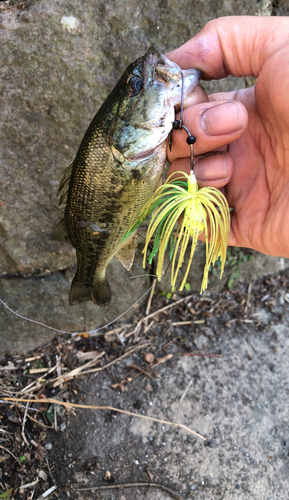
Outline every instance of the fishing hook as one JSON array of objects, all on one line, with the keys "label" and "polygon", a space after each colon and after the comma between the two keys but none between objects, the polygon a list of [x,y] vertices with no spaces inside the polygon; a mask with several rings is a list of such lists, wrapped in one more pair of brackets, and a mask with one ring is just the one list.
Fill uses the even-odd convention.
[{"label": "fishing hook", "polygon": [[187,143],[190,147],[190,171],[191,175],[193,173],[194,161],[194,145],[196,141],[196,137],[192,135],[191,134],[187,127],[183,125],[183,115],[184,93],[184,76],[182,71],[181,73],[182,82],[181,93],[181,102],[180,119],[173,122],[173,129],[183,129],[187,132],[188,136],[186,140]]}]

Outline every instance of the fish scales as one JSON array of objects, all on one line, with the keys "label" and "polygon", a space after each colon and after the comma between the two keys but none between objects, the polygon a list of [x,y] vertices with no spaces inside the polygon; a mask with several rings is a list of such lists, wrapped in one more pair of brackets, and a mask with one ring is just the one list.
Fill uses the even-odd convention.
[{"label": "fish scales", "polygon": [[[110,302],[111,292],[106,276],[106,268],[115,254],[128,270],[132,265],[137,239],[134,233],[126,236],[154,191],[162,172],[166,156],[166,139],[171,129],[174,118],[174,106],[180,102],[181,92],[181,69],[160,53],[154,44],[145,55],[129,65],[117,84],[93,119],[82,141],[73,163],[65,172],[59,188],[60,203],[64,208],[64,215],[52,234],[52,238],[66,241],[76,249],[77,261],[77,270],[71,286],[69,301],[71,305],[90,300],[101,306]],[[194,89],[200,77],[199,70],[185,70],[184,75],[184,87],[186,95]]]}]

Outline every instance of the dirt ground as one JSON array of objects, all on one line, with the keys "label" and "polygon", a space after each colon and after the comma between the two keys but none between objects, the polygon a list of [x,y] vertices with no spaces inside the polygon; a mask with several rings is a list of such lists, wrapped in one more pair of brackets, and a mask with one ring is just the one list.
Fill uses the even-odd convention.
[{"label": "dirt ground", "polygon": [[[112,329],[99,336],[59,337],[36,351],[20,356],[7,357],[1,361],[0,454],[0,498],[26,500],[34,499],[143,500],[195,499],[199,500],[240,499],[277,500],[288,499],[289,481],[289,329],[289,270],[245,285],[239,285],[229,292],[188,296],[174,295],[171,299],[158,295],[153,296],[149,319],[144,323],[146,303],[129,322],[112,325]],[[111,407],[140,415],[185,425],[201,436],[199,437],[183,428],[109,410],[65,408],[64,403]],[[29,398],[30,402],[6,402],[3,397]],[[58,398],[59,405],[48,402],[47,398]],[[167,305],[167,310],[156,313]]]}]

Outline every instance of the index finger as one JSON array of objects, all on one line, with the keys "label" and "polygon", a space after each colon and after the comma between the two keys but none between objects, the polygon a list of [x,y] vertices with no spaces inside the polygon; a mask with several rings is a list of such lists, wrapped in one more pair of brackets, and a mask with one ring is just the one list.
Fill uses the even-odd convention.
[{"label": "index finger", "polygon": [[202,69],[204,80],[224,78],[230,74],[237,77],[246,76],[258,76],[266,59],[280,47],[280,40],[288,41],[289,18],[283,17],[277,17],[233,16],[214,19],[207,23],[197,35],[180,47],[167,54],[168,58],[176,63],[183,69],[195,68]]}]

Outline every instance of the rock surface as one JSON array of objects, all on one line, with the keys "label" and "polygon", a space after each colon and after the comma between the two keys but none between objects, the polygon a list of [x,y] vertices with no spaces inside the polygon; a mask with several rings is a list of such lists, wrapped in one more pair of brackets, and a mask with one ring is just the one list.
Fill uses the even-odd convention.
[{"label": "rock surface", "polygon": [[[0,78],[0,170],[1,182],[0,205],[0,273],[2,298],[24,315],[45,322],[56,315],[59,329],[79,328],[79,317],[87,318],[85,325],[99,325],[103,323],[103,311],[86,304],[72,310],[64,303],[70,287],[60,272],[76,264],[74,251],[69,245],[49,240],[51,231],[60,217],[56,194],[63,169],[72,162],[83,135],[90,121],[128,63],[143,53],[153,41],[165,52],[188,40],[210,19],[222,15],[240,14],[251,15],[270,15],[273,11],[272,3],[267,0],[253,2],[249,0],[216,1],[162,0],[151,5],[132,0],[122,2],[94,0],[88,0],[84,3],[77,0],[24,1],[0,2],[0,37],[1,55]],[[1,306],[0,313],[1,334],[6,349],[27,349],[49,337],[49,330],[42,331],[34,324],[25,323],[18,339],[19,319],[8,316]],[[132,285],[127,273],[121,273],[121,280],[113,285],[114,303],[104,314],[109,319],[121,313],[143,294],[145,285],[139,281]],[[230,78],[225,81],[208,84],[208,90],[240,88],[247,84],[243,79]],[[118,276],[118,263],[112,263],[110,274]],[[286,13],[281,8],[276,14]],[[140,259],[135,266],[140,269]]]},{"label": "rock surface", "polygon": [[[96,307],[92,302],[72,307],[68,304],[68,296],[71,282],[76,268],[68,268],[63,272],[59,271],[43,277],[29,277],[24,280],[16,277],[3,278],[0,282],[0,297],[14,311],[35,321],[49,325],[53,328],[68,332],[81,332],[94,329],[115,319],[142,296],[149,287],[145,277],[131,279],[131,276],[140,275],[144,272],[140,265],[140,255],[129,274],[117,260],[108,270],[108,278],[113,290],[121,288],[121,293],[116,297],[114,293],[109,307]],[[45,343],[56,335],[55,331],[27,321],[15,316],[0,304],[1,351],[15,353],[23,352],[32,349],[36,346]],[[132,315],[135,309],[133,306],[128,315]]]}]

